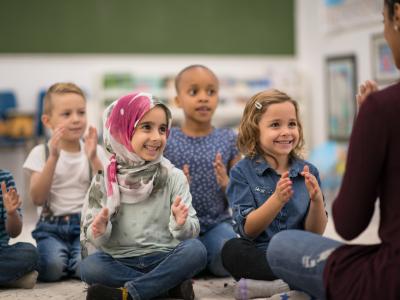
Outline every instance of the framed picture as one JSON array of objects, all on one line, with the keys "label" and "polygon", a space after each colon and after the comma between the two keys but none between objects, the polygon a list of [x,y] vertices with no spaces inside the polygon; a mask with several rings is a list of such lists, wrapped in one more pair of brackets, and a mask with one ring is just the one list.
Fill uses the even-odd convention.
[{"label": "framed picture", "polygon": [[326,58],[326,84],[327,96],[328,118],[328,136],[330,140],[346,141],[350,136],[356,111],[356,102],[355,97],[357,89],[356,70],[356,59],[354,55],[330,57]]},{"label": "framed picture", "polygon": [[371,41],[371,45],[373,78],[378,84],[383,85],[390,84],[400,79],[400,73],[396,67],[393,59],[391,51],[382,33],[372,35]]}]

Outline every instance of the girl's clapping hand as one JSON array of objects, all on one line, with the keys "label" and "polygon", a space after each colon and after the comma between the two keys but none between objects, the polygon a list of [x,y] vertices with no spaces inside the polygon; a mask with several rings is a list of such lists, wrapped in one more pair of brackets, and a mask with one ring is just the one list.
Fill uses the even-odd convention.
[{"label": "girl's clapping hand", "polygon": [[98,215],[97,215],[93,221],[92,226],[92,233],[94,238],[96,238],[104,234],[106,230],[109,219],[109,212],[108,208],[102,208],[102,209]]},{"label": "girl's clapping hand", "polygon": [[322,193],[317,180],[315,176],[309,172],[309,166],[305,165],[301,174],[305,178],[305,182],[311,201],[323,201],[323,198]]},{"label": "girl's clapping hand", "polygon": [[292,182],[289,177],[289,172],[287,171],[282,174],[282,175],[276,186],[275,194],[279,201],[283,203],[287,203],[292,196],[293,194],[292,186]]},{"label": "girl's clapping hand", "polygon": [[177,225],[180,226],[184,224],[185,223],[188,216],[188,212],[189,210],[187,206],[182,202],[182,198],[179,196],[177,196],[171,207],[173,215],[174,215]]}]

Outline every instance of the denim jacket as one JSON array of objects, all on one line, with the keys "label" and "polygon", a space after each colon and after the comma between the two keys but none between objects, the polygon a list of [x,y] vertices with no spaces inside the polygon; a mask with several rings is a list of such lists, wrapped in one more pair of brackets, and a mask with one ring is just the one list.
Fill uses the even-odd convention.
[{"label": "denim jacket", "polygon": [[296,159],[292,161],[289,171],[289,176],[292,182],[293,196],[285,205],[272,222],[260,235],[255,238],[248,237],[244,230],[244,225],[248,214],[262,205],[274,193],[276,185],[280,177],[272,167],[260,155],[253,158],[244,158],[233,167],[230,172],[230,180],[227,189],[227,195],[230,206],[233,210],[234,228],[239,235],[244,238],[253,240],[256,244],[258,248],[266,249],[269,242],[273,235],[283,230],[290,229],[299,229],[304,230],[305,222],[310,203],[309,195],[305,183],[304,179],[301,173],[305,165],[308,165],[311,173],[315,176],[320,186],[320,180],[317,168],[308,162],[302,160]]}]

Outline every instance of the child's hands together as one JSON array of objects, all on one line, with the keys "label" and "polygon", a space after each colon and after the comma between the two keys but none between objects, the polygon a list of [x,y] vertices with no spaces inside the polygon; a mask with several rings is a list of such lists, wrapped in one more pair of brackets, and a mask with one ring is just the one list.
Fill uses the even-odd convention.
[{"label": "child's hands together", "polygon": [[323,201],[323,198],[322,193],[317,180],[315,176],[314,175],[310,173],[309,168],[307,165],[305,165],[301,174],[305,178],[305,182],[311,201]]},{"label": "child's hands together", "polygon": [[229,181],[229,177],[228,177],[226,168],[224,164],[223,163],[221,154],[218,152],[216,155],[215,160],[213,163],[215,173],[218,185],[219,185],[224,191],[227,186]]},{"label": "child's hands together", "polygon": [[292,186],[292,182],[289,177],[289,172],[287,171],[282,174],[282,175],[276,186],[275,192],[274,193],[279,201],[283,203],[287,203],[292,196],[293,194]]},{"label": "child's hands together", "polygon": [[179,196],[178,195],[172,205],[171,209],[174,216],[176,222],[179,227],[185,223],[188,216],[188,212],[189,210],[187,206],[182,202],[182,198]]},{"label": "child's hands together", "polygon": [[54,130],[54,132],[49,142],[49,155],[58,158],[59,156],[61,147],[60,143],[61,139],[64,134],[65,130],[65,127],[62,125],[60,126]]},{"label": "child's hands together", "polygon": [[94,218],[92,225],[92,234],[94,238],[96,238],[104,234],[106,230],[109,219],[109,212],[108,208],[102,208],[102,209],[98,215]]},{"label": "child's hands together", "polygon": [[1,187],[3,199],[3,204],[6,211],[8,215],[10,215],[14,214],[21,205],[21,201],[19,197],[19,196],[14,188],[10,188],[7,192],[7,188],[5,183],[4,180],[1,184]]},{"label": "child's hands together", "polygon": [[84,140],[85,144],[84,148],[85,150],[85,152],[89,160],[93,160],[96,157],[97,153],[97,149],[98,137],[96,128],[90,126]]}]

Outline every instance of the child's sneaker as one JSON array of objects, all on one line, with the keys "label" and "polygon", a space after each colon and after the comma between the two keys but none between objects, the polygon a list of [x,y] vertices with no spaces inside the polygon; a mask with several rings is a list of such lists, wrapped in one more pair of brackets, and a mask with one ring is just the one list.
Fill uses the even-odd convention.
[{"label": "child's sneaker", "polygon": [[131,296],[129,294],[126,288],[114,288],[110,287],[100,284],[93,284],[89,288],[88,287],[86,300],[132,300]]},{"label": "child's sneaker", "polygon": [[182,283],[175,287],[169,290],[168,294],[170,298],[189,300],[193,300],[195,297],[192,282],[189,278],[188,280],[183,281]]},{"label": "child's sneaker", "polygon": [[16,280],[6,284],[5,286],[12,288],[16,288],[31,289],[35,286],[37,280],[38,274],[38,272],[36,271],[32,271],[28,273],[20,278]]}]

